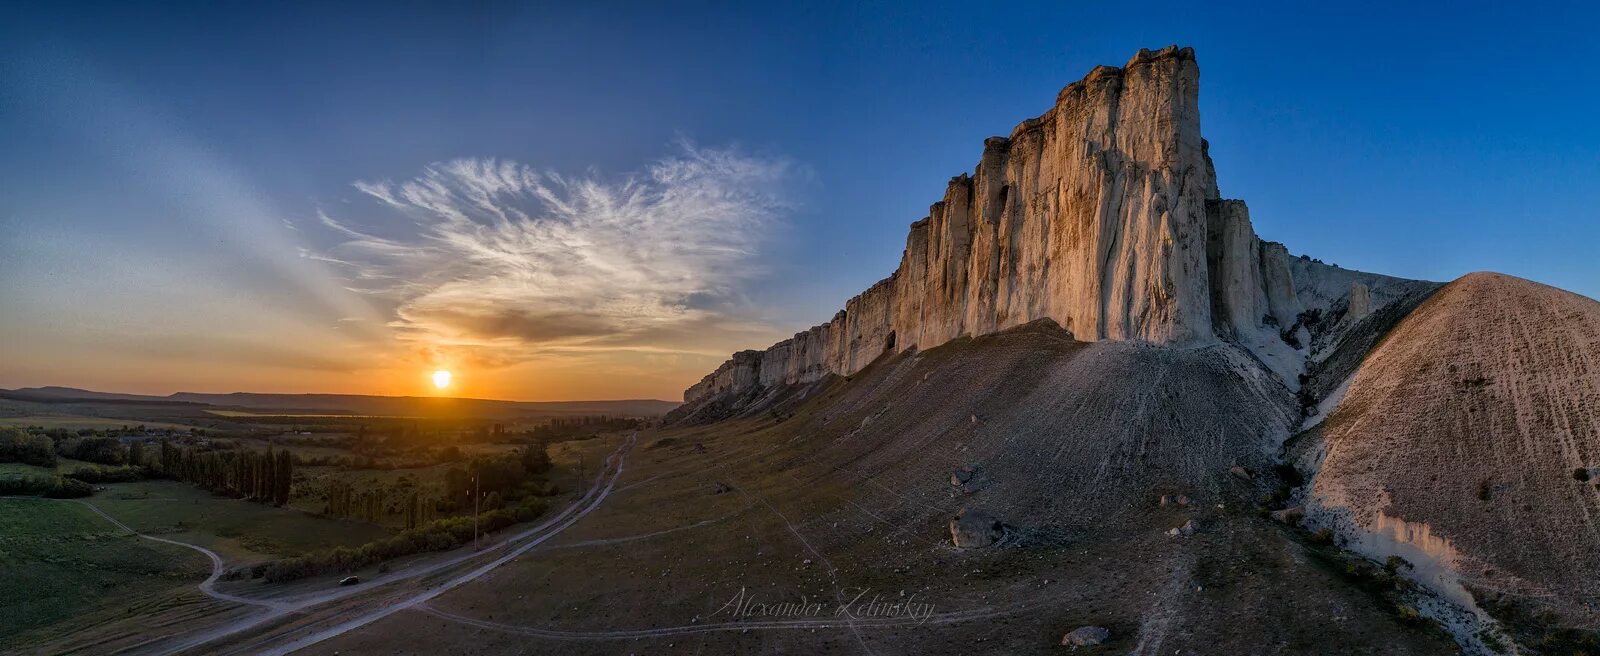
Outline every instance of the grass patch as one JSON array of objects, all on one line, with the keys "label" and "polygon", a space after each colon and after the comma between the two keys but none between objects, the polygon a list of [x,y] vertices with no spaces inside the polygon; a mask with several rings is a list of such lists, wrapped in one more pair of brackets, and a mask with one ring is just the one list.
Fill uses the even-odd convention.
[{"label": "grass patch", "polygon": [[219,552],[230,562],[246,563],[298,555],[323,549],[363,544],[391,534],[381,527],[364,523],[335,520],[287,508],[280,508],[218,496],[179,482],[162,480],[112,484],[94,500],[101,509],[139,531],[201,545]]},{"label": "grass patch", "polygon": [[16,636],[21,632],[70,619],[96,607],[115,603],[133,605],[146,596],[164,593],[174,587],[192,585],[209,573],[209,561],[199,554],[183,548],[142,539],[126,534],[78,503],[15,499],[0,501],[0,568],[0,578],[10,593],[0,596],[0,636]]}]

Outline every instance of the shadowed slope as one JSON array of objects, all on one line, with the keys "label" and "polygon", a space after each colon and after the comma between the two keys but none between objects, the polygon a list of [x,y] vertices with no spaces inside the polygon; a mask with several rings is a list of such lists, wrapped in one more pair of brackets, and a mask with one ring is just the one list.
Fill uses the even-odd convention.
[{"label": "shadowed slope", "polygon": [[[629,470],[606,505],[562,540],[430,604],[427,617],[398,615],[324,645],[329,651],[372,652],[471,639],[477,648],[592,653],[1062,653],[1061,634],[1088,623],[1112,629],[1104,654],[1244,653],[1446,654],[1454,648],[1440,633],[1398,621],[1393,605],[1343,581],[1344,564],[1257,513],[1252,503],[1273,484],[1268,467],[1296,413],[1290,393],[1249,356],[1226,343],[1183,349],[1125,342],[1079,342],[1047,320],[886,357],[854,375],[817,381],[803,400],[792,397],[741,417],[705,424],[682,424],[643,438]],[[998,544],[973,550],[951,546],[951,516],[973,507],[991,512],[1006,528]],[[879,615],[840,619],[837,608],[856,598],[926,604],[932,618],[896,624]],[[747,595],[763,604],[820,604],[816,615],[741,615],[726,605]],[[1189,505],[1159,505],[1161,494],[1187,494]],[[1235,464],[1256,470],[1254,481],[1229,474]],[[1192,520],[1193,534],[1168,534]]]},{"label": "shadowed slope", "polygon": [[977,470],[970,500],[1000,511],[1063,526],[1149,502],[1143,494],[1157,485],[1210,492],[1235,463],[1262,470],[1296,418],[1290,395],[1271,375],[1233,347],[1218,345],[1189,349],[1167,348],[1129,342],[1077,342],[1048,319],[998,335],[959,339],[933,351],[888,358],[817,399],[804,430],[836,435],[814,458],[901,489],[925,490],[947,498],[951,472],[966,465]]}]

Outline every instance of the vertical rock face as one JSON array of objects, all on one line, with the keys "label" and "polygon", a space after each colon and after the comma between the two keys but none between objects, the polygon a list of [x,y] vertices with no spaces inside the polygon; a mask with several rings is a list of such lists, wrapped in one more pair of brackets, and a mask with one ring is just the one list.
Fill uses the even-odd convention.
[{"label": "vertical rock face", "polygon": [[686,402],[741,389],[743,383],[765,386],[811,382],[829,374],[852,375],[884,353],[936,347],[959,336],[987,334],[1048,317],[1082,340],[1133,340],[1178,346],[1233,340],[1254,352],[1292,385],[1305,357],[1277,336],[1295,323],[1302,309],[1287,250],[1256,238],[1243,202],[1221,200],[1198,116],[1198,69],[1192,49],[1173,46],[1156,51],[1141,50],[1122,68],[1100,66],[1062,91],[1050,111],[1017,126],[1009,137],[988,138],[974,173],[951,178],[943,198],[931,206],[927,217],[911,224],[902,261],[895,272],[846,304],[833,319],[759,353],[741,353],[684,393]]},{"label": "vertical rock face", "polygon": [[1352,283],[1347,303],[1348,315],[1351,320],[1358,321],[1371,314],[1371,301],[1368,287],[1360,282]]},{"label": "vertical rock face", "polygon": [[1207,263],[1210,283],[1213,318],[1220,328],[1235,337],[1258,326],[1266,316],[1280,322],[1284,319],[1275,317],[1268,303],[1264,281],[1263,261],[1260,256],[1261,244],[1250,224],[1247,209],[1242,201],[1227,200],[1208,203],[1208,234]]}]

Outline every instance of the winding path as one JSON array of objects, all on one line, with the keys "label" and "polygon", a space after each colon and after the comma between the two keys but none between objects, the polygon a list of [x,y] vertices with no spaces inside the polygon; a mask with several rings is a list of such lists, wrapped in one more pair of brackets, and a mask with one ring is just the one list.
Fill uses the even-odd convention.
[{"label": "winding path", "polygon": [[154,536],[142,533],[123,523],[87,501],[72,500],[86,507],[117,527],[140,538],[187,548],[200,552],[207,556],[212,561],[212,571],[209,577],[198,585],[199,590],[210,597],[223,601],[263,607],[281,611],[293,610],[290,606],[282,602],[270,600],[248,598],[215,591],[215,584],[225,571],[224,563],[220,555],[210,549],[193,544]]},{"label": "winding path", "polygon": [[[312,627],[293,628],[283,634],[261,636],[242,645],[228,646],[229,653],[285,654],[328,640],[397,612],[422,604],[452,589],[476,579],[552,538],[596,509],[613,490],[623,470],[623,461],[639,435],[634,431],[607,457],[592,486],[576,501],[542,523],[476,550],[408,568],[354,585],[327,591],[268,599],[245,597],[217,591],[214,586],[226,569],[222,557],[208,548],[180,541],[143,534],[86,501],[74,500],[120,529],[141,538],[188,548],[204,554],[213,562],[211,575],[198,585],[199,590],[215,600],[260,608],[258,612],[204,629],[158,637],[133,646],[133,650],[165,656],[197,649],[251,630],[292,614],[312,615],[321,612],[316,607],[399,582],[416,579],[482,559],[497,551],[508,550],[505,554],[460,575],[408,597],[353,601],[354,608],[331,609],[332,616],[312,621]],[[295,632],[314,628],[320,622],[338,620],[352,613],[362,614],[302,637],[290,639]],[[34,497],[0,497],[41,501]]]}]

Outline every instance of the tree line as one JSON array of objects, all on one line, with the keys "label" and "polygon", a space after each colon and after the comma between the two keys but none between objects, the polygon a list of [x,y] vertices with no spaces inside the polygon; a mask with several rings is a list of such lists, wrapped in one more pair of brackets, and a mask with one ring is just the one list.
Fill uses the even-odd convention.
[{"label": "tree line", "polygon": [[395,517],[402,518],[405,529],[415,528],[427,524],[447,512],[472,511],[475,493],[479,509],[485,511],[516,505],[524,500],[558,494],[560,489],[544,477],[552,465],[544,446],[530,445],[510,452],[467,459],[458,452],[456,456],[466,462],[445,472],[442,494],[434,489],[417,488],[409,476],[403,476],[396,484],[363,483],[329,477],[323,483],[322,494],[325,500],[324,515],[380,523]]},{"label": "tree line", "polygon": [[0,427],[0,462],[14,462],[42,467],[54,467],[56,463],[56,453],[54,440],[45,435],[32,435],[19,429],[8,427]]},{"label": "tree line", "polygon": [[294,463],[291,451],[269,449],[265,451],[243,450],[204,450],[176,445],[167,440],[160,442],[159,469],[162,474],[213,492],[238,498],[281,506],[291,499]]},{"label": "tree line", "polygon": [[405,528],[411,529],[432,521],[438,517],[439,500],[436,496],[415,489],[398,491],[391,495],[389,490],[383,487],[358,489],[348,481],[336,479],[327,482],[325,489],[326,502],[324,514],[335,517],[353,518],[375,523],[383,521],[387,516],[397,514],[403,516]]}]

